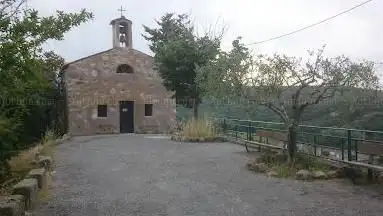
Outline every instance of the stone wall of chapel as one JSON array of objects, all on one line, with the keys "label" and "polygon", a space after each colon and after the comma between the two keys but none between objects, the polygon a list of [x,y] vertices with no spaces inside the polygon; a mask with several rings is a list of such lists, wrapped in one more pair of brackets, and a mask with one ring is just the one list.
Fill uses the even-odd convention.
[{"label": "stone wall of chapel", "polygon": [[[135,101],[134,114],[134,124],[136,133],[166,133],[172,131],[176,118],[175,102],[171,97],[173,93],[166,90],[157,72],[153,70],[153,62],[152,57],[138,51],[132,49],[120,48],[113,49],[72,63],[66,68],[65,73],[66,86],[68,103],[68,123],[69,133],[73,135],[85,135],[100,134],[119,133],[119,101]],[[108,116],[104,118],[97,116],[97,105],[108,104]],[[134,68],[134,73],[116,73],[117,67],[121,64],[127,64]],[[153,104],[153,116],[147,117],[144,116],[144,103]]]}]

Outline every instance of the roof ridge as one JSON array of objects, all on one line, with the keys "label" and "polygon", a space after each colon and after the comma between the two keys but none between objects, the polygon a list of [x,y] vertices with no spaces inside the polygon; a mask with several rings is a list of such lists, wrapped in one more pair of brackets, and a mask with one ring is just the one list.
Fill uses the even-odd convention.
[{"label": "roof ridge", "polygon": [[[61,70],[63,70],[67,69],[69,65],[73,64],[86,59],[102,54],[113,50],[121,50],[126,48],[118,47],[114,47],[110,49],[109,49],[99,52],[86,56],[70,62],[66,63],[63,65]],[[143,55],[145,55],[151,58],[153,58],[154,57],[150,55],[139,50],[132,48],[132,50],[139,53]]]}]

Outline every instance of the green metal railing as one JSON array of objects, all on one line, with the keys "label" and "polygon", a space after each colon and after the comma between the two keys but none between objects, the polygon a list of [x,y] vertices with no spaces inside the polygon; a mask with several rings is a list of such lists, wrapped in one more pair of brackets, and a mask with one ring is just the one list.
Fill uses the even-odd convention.
[{"label": "green metal railing", "polygon": [[[319,157],[317,150],[321,148],[321,156],[325,152],[332,152],[339,157],[333,159],[345,161],[360,161],[371,160],[371,156],[383,156],[383,131],[373,131],[344,128],[326,127],[321,127],[306,125],[299,125],[297,132],[297,144],[304,146],[310,146],[312,149],[312,154]],[[267,144],[269,141],[269,137],[261,137],[257,136],[257,131],[273,131],[287,134],[286,125],[282,123],[258,121],[224,118],[213,118],[216,125],[224,135],[229,136],[238,140],[254,141]]]}]

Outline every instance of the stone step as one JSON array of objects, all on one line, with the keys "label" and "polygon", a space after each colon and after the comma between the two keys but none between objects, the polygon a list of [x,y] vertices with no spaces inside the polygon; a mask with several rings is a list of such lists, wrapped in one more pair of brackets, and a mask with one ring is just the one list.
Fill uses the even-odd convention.
[{"label": "stone step", "polygon": [[24,196],[20,195],[13,195],[5,197],[0,197],[0,216],[22,216],[24,215],[25,207],[25,200]]},{"label": "stone step", "polygon": [[47,186],[47,172],[45,168],[41,168],[37,169],[32,169],[29,173],[27,177],[28,178],[33,178],[37,180],[38,184],[38,188],[41,189],[45,189]]},{"label": "stone step", "polygon": [[32,178],[27,178],[29,179],[25,179],[20,182],[13,187],[13,192],[12,194],[16,195],[20,195],[24,196],[25,200],[25,209],[28,210],[34,209],[34,208],[36,204],[38,193],[38,184],[37,180]]}]

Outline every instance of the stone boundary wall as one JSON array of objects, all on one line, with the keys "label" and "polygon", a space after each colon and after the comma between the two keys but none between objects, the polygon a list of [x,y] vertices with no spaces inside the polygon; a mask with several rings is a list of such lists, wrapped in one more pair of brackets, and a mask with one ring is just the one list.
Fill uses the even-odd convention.
[{"label": "stone boundary wall", "polygon": [[[12,195],[8,196],[0,197],[0,216],[20,216],[33,215],[33,211],[37,208],[38,202],[38,194],[40,191],[48,189],[48,178],[49,172],[53,171],[53,162],[51,157],[38,154],[36,156],[36,161],[40,168],[30,170],[27,176],[19,182],[13,186]],[[65,135],[60,138],[55,140],[55,145],[61,144],[71,139],[71,136]]]}]

